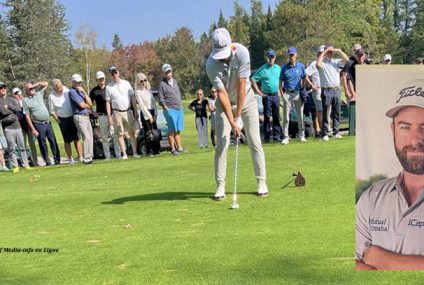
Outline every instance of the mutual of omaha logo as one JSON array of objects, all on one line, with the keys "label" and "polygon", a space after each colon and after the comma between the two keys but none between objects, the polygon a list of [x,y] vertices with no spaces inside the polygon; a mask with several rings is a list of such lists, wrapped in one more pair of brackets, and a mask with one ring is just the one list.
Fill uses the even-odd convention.
[{"label": "mutual of omaha logo", "polygon": [[374,218],[370,218],[369,222],[370,226],[370,230],[373,231],[388,231],[388,227],[387,218],[382,219]]},{"label": "mutual of omaha logo", "polygon": [[399,91],[399,97],[396,103],[399,103],[400,101],[401,100],[408,97],[415,96],[424,97],[424,91],[421,87],[413,86],[409,86],[411,87],[406,87]]},{"label": "mutual of omaha logo", "polygon": [[410,219],[408,223],[408,226],[413,227],[420,228],[418,229],[424,228],[424,221],[420,221],[416,219]]}]

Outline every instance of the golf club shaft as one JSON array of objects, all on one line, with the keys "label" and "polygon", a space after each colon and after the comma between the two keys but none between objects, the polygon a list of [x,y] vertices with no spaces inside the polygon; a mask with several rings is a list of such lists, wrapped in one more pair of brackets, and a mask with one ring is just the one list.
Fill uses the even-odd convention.
[{"label": "golf club shaft", "polygon": [[238,166],[238,162],[239,144],[239,137],[237,137],[236,140],[236,147],[235,164],[235,170],[234,185],[233,202],[234,205],[237,201],[237,184]]}]

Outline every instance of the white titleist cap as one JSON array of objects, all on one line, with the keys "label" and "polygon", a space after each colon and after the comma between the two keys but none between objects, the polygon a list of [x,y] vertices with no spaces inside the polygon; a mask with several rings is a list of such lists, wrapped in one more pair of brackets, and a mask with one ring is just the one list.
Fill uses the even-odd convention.
[{"label": "white titleist cap", "polygon": [[212,37],[212,54],[211,54],[213,59],[218,60],[228,58],[231,54],[231,38],[229,32],[224,28],[218,28],[213,32]]},{"label": "white titleist cap", "polygon": [[384,61],[389,60],[390,60],[391,62],[392,58],[390,54],[385,54],[383,59]]},{"label": "white titleist cap", "polygon": [[424,79],[416,79],[406,82],[408,83],[404,84],[398,93],[395,101],[391,108],[386,112],[386,116],[391,118],[395,117],[400,110],[405,107],[414,106],[424,108]]}]

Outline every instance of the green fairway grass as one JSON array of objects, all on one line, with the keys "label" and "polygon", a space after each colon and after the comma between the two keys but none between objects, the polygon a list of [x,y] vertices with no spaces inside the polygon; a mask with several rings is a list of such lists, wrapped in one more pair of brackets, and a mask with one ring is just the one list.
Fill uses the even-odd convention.
[{"label": "green fairway grass", "polygon": [[[183,133],[183,142],[188,152],[177,157],[165,152],[154,158],[102,161],[97,161],[92,165],[81,164],[39,168],[14,174],[0,173],[0,248],[22,248],[41,249],[42,252],[0,252],[0,284],[422,284],[422,272],[355,272],[354,267],[354,227],[355,213],[354,137],[325,141],[309,138],[307,145],[293,139],[288,145],[268,144],[264,146],[266,157],[269,197],[259,198],[255,196],[256,187],[249,149],[244,144],[240,147],[238,184],[240,209],[230,211],[235,152],[233,147],[229,150],[227,176],[227,198],[217,203],[211,199],[215,189],[213,166],[214,148],[200,150],[197,145],[193,114],[186,112],[186,129]],[[306,178],[306,186],[301,188],[294,187],[292,173],[300,170]],[[43,252],[44,248],[59,249],[59,252]]]}]

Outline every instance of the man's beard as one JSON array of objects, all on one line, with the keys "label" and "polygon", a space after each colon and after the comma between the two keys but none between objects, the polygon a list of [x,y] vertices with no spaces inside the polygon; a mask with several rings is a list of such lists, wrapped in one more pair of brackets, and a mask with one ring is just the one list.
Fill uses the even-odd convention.
[{"label": "man's beard", "polygon": [[[396,154],[404,170],[410,173],[417,175],[424,175],[424,144],[418,144],[415,146],[409,145],[405,146],[401,149],[398,149],[395,144],[395,148]],[[408,152],[413,152],[419,151],[421,154],[408,154]]]}]

